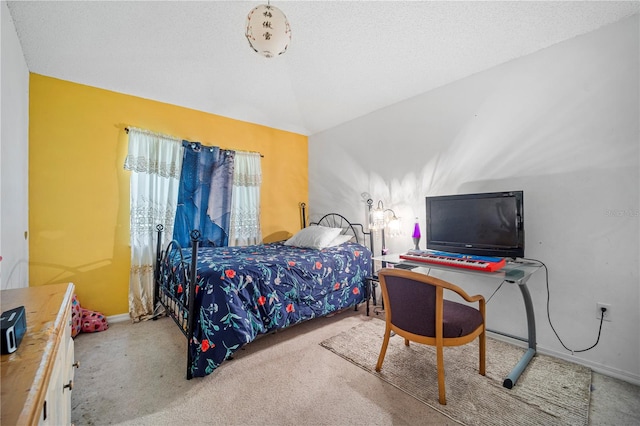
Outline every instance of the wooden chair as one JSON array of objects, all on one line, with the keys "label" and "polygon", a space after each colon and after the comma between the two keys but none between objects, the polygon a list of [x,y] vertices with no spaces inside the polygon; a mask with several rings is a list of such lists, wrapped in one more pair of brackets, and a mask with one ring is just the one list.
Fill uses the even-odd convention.
[{"label": "wooden chair", "polygon": [[[381,370],[391,333],[392,331],[404,338],[406,346],[411,341],[436,347],[439,396],[439,404],[446,405],[443,352],[444,346],[459,346],[470,342],[479,336],[479,374],[485,375],[485,299],[482,295],[471,296],[455,285],[440,279],[410,270],[384,268],[378,273],[385,307],[386,324],[383,342],[375,370]],[[468,302],[478,302],[479,309],[463,304],[443,299],[444,290],[455,292]]]}]

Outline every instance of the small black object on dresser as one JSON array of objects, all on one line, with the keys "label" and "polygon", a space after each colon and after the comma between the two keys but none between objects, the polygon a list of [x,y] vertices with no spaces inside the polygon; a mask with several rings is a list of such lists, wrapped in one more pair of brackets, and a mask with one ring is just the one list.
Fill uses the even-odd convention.
[{"label": "small black object on dresser", "polygon": [[20,344],[27,328],[26,323],[26,315],[24,306],[20,306],[13,309],[3,312],[1,316],[1,329],[2,333],[1,346],[1,350],[2,354],[9,354],[15,352]]}]

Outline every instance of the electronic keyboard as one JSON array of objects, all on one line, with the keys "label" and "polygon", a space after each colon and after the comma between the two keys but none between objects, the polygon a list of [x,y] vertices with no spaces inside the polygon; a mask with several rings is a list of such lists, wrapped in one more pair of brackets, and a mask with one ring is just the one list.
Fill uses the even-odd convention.
[{"label": "electronic keyboard", "polygon": [[418,262],[428,263],[461,268],[490,272],[494,272],[504,267],[506,263],[505,258],[468,255],[429,250],[409,250],[407,253],[398,255],[401,259]]}]

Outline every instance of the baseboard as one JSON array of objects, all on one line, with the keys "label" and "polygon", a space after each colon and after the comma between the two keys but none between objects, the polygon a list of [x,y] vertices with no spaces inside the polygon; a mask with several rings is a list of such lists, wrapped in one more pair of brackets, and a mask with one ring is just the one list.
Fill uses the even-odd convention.
[{"label": "baseboard", "polygon": [[110,316],[105,317],[107,318],[108,323],[115,323],[129,321],[131,320],[130,316],[127,312],[126,314],[122,314]]},{"label": "baseboard", "polygon": [[[567,353],[560,352],[537,345],[537,352],[546,355],[565,360],[566,361],[582,365],[590,368],[594,371],[598,373],[640,386],[640,376],[608,366],[602,364],[579,358]],[[513,338],[489,331],[487,331],[487,335],[497,340],[503,341],[520,347],[527,348],[527,342]]]},{"label": "baseboard", "polygon": [[567,353],[558,352],[554,350],[538,346],[538,351],[543,354],[551,356],[582,365],[590,368],[594,371],[598,373],[618,379],[640,386],[640,376],[615,368],[598,363],[576,357]]}]

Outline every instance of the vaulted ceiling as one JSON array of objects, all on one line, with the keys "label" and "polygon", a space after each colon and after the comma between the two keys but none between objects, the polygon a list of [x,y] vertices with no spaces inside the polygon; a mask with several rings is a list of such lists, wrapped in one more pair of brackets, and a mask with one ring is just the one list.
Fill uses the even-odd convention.
[{"label": "vaulted ceiling", "polygon": [[271,4],[286,13],[292,30],[292,40],[286,54],[270,59],[259,56],[250,48],[244,35],[247,13],[262,2],[253,1],[11,1],[7,3],[21,43],[27,65],[31,72],[303,134],[312,135],[381,108],[609,24],[639,12],[640,2],[584,1],[437,1],[275,1]]}]

